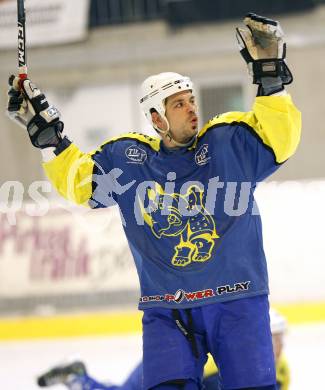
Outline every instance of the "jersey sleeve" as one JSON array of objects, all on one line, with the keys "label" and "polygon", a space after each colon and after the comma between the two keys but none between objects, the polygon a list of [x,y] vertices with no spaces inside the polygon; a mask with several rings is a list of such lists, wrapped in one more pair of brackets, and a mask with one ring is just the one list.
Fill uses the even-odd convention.
[{"label": "jersey sleeve", "polygon": [[100,202],[93,199],[95,191],[97,190],[97,198],[100,198],[98,187],[107,198],[112,194],[111,188],[113,185],[113,181],[110,176],[110,172],[113,168],[113,159],[107,158],[107,154],[109,154],[108,147],[102,145],[99,149],[89,153],[82,152],[73,142],[70,146],[53,159],[47,162],[43,163],[43,167],[46,174],[51,183],[61,196],[74,203],[86,206],[95,207],[105,207],[113,204],[112,199],[105,199],[102,197]]},{"label": "jersey sleeve", "polygon": [[127,188],[130,183],[125,183],[124,187],[119,184],[117,179],[122,173],[123,164],[120,161],[125,159],[125,148],[129,145],[136,143],[140,143],[148,146],[155,151],[158,151],[160,147],[160,139],[157,137],[152,137],[138,133],[126,133],[110,139],[104,143],[97,149],[89,153],[83,153],[76,145],[72,143],[55,158],[42,164],[48,178],[58,193],[66,199],[75,203],[95,208],[101,208],[115,205],[118,201],[118,196],[122,194]]},{"label": "jersey sleeve", "polygon": [[252,110],[248,112],[229,112],[216,117],[209,122],[201,131],[199,137],[211,129],[219,127],[227,128],[227,134],[224,138],[235,153],[238,163],[243,166],[246,173],[247,179],[257,181],[262,180],[274,171],[278,166],[284,162],[294,154],[300,141],[301,125],[301,114],[292,101],[291,96],[287,94],[280,96],[262,96],[256,98]]}]

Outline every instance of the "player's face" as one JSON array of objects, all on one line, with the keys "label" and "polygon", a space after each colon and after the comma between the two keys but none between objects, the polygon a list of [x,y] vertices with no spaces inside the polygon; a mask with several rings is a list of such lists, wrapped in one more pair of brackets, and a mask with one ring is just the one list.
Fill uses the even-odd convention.
[{"label": "player's face", "polygon": [[166,105],[166,110],[165,114],[170,126],[170,130],[173,138],[176,141],[183,143],[188,141],[197,133],[198,129],[198,124],[197,107],[194,96],[191,91],[182,91],[167,98],[165,103]]}]

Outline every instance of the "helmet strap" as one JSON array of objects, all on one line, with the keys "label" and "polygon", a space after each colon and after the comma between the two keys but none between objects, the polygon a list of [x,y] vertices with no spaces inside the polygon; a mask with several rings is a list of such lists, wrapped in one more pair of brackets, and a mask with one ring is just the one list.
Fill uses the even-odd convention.
[{"label": "helmet strap", "polygon": [[167,124],[167,129],[165,130],[163,130],[154,125],[153,126],[157,132],[161,135],[165,135],[168,139],[174,143],[176,147],[186,147],[191,145],[195,136],[193,136],[189,142],[185,143],[181,143],[175,140],[172,135],[169,123],[165,115],[161,115],[165,120]]}]

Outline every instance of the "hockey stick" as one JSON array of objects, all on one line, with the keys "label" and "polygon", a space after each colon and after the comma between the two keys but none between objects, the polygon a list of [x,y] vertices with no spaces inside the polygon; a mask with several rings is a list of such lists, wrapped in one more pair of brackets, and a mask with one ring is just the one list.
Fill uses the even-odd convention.
[{"label": "hockey stick", "polygon": [[18,74],[21,81],[27,78],[27,70],[26,41],[26,37],[25,20],[26,22],[25,11],[24,0],[17,0],[17,11],[18,33]]}]

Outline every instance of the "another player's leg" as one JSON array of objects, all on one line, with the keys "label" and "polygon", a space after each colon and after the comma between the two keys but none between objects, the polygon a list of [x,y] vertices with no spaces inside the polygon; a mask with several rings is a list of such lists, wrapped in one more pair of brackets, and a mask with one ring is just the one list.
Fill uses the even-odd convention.
[{"label": "another player's leg", "polygon": [[86,368],[84,363],[80,361],[76,361],[69,364],[56,366],[38,377],[37,382],[40,387],[48,387],[54,385],[60,384],[65,385],[68,389],[79,390],[116,390],[117,386],[113,385],[106,385],[100,382],[98,382],[88,375]]},{"label": "another player's leg", "polygon": [[142,390],[143,388],[143,365],[142,360],[133,370],[129,375],[122,385],[119,386],[119,390]]},{"label": "another player's leg", "polygon": [[71,390],[115,390],[119,389],[119,387],[115,385],[105,384],[101,382],[99,382],[87,374],[83,375],[85,376],[76,376],[66,383],[64,384]]},{"label": "another player's leg", "polygon": [[83,362],[79,361],[75,361],[71,363],[59,365],[52,368],[38,377],[37,382],[40,387],[46,387],[58,384],[65,384],[71,378],[75,376],[84,376],[87,372],[86,368]]}]

